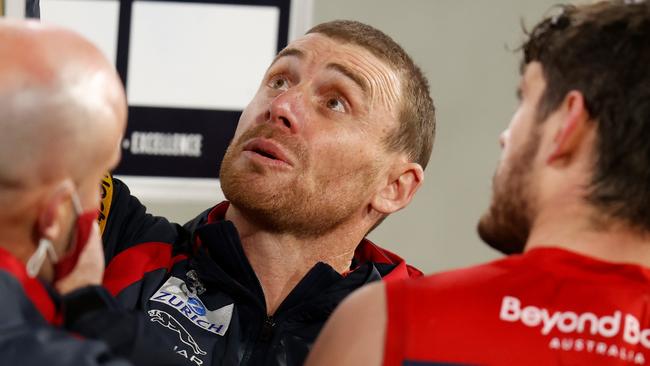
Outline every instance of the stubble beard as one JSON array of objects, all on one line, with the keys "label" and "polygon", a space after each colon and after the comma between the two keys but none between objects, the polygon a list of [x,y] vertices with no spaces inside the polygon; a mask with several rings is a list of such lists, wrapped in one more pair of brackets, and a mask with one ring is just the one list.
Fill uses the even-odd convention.
[{"label": "stubble beard", "polygon": [[493,179],[493,192],[492,199],[489,209],[481,218],[478,224],[478,234],[483,241],[493,248],[505,254],[522,253],[529,237],[536,212],[535,197],[532,181],[531,166],[539,148],[539,133],[537,129],[531,133],[525,148],[518,156],[507,171],[501,173],[497,171]]},{"label": "stubble beard", "polygon": [[[229,146],[222,163],[220,175],[221,185],[225,196],[247,219],[263,229],[273,233],[293,235],[300,238],[315,238],[327,234],[351,219],[360,209],[367,197],[369,188],[376,177],[375,166],[355,169],[347,176],[335,176],[332,171],[328,177],[306,177],[309,170],[309,158],[306,148],[285,135],[263,125],[259,125],[246,132]],[[273,172],[251,164],[237,166],[236,161],[242,150],[243,144],[255,137],[264,137],[272,139],[293,153],[299,162],[291,173]]]}]

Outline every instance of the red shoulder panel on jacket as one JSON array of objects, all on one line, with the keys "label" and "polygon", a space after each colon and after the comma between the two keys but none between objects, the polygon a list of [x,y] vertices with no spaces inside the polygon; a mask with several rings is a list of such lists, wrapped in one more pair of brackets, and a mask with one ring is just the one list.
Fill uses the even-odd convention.
[{"label": "red shoulder panel on jacket", "polygon": [[142,279],[144,275],[148,272],[164,268],[169,271],[174,264],[182,260],[187,259],[187,255],[179,255],[172,257],[172,245],[167,243],[157,242],[150,242],[137,245],[121,252],[109,263],[105,271],[103,285],[114,296],[130,285]]}]

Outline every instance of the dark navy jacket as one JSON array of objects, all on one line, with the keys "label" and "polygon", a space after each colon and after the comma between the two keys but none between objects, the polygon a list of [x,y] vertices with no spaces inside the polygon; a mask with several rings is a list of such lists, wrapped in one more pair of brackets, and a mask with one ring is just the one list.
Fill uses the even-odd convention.
[{"label": "dark navy jacket", "polygon": [[43,366],[123,366],[135,364],[140,365],[178,365],[181,359],[169,351],[154,346],[153,339],[159,344],[166,341],[150,331],[151,327],[139,313],[125,311],[102,287],[92,286],[81,289],[63,297],[58,296],[47,284],[27,276],[25,265],[5,250],[0,248],[0,365]]},{"label": "dark navy jacket", "polygon": [[237,231],[232,223],[223,219],[229,203],[224,202],[203,213],[183,227],[170,223],[165,219],[149,215],[137,199],[131,196],[126,186],[117,179],[107,178],[104,182],[104,203],[101,217],[107,264],[104,286],[125,306],[145,312],[164,334],[175,342],[174,350],[187,360],[187,365],[301,365],[324,323],[343,298],[362,285],[375,280],[421,276],[420,272],[406,265],[403,260],[365,240],[360,243],[353,262],[353,270],[343,276],[324,263],[315,265],[292,291],[272,316],[267,315],[262,287],[243,251]]}]

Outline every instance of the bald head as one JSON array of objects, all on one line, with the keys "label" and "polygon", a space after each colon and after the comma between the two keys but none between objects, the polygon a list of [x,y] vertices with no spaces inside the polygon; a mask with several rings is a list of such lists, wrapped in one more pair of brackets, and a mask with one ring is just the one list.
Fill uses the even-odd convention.
[{"label": "bald head", "polygon": [[114,163],[119,157],[118,144],[124,129],[126,118],[126,103],[123,89],[114,69],[97,48],[76,33],[55,27],[33,22],[20,22],[0,20],[0,132],[0,192],[16,189],[20,190],[69,178],[74,182],[82,180],[89,167]]}]

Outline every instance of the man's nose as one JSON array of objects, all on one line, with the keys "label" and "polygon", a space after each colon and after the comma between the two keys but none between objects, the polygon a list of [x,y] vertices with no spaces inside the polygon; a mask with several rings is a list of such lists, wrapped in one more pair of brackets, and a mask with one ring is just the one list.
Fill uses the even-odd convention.
[{"label": "man's nose", "polygon": [[271,103],[267,112],[267,121],[287,130],[292,133],[298,132],[300,116],[302,109],[302,93],[298,90],[290,89],[277,96]]}]

